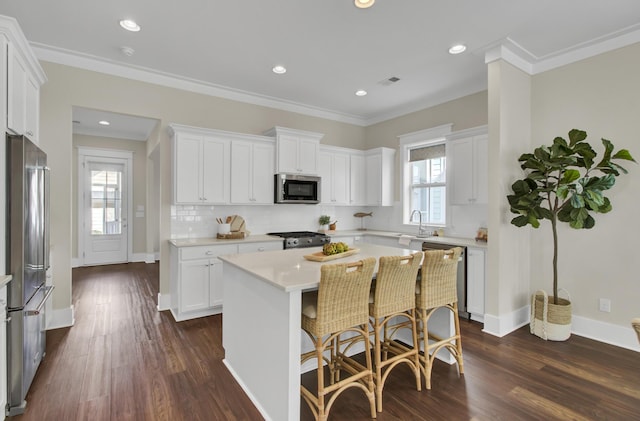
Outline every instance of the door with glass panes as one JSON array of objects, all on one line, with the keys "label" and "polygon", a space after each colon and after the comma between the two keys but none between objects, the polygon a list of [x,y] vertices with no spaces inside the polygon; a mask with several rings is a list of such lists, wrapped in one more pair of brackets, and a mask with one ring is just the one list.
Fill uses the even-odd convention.
[{"label": "door with glass panes", "polygon": [[96,265],[128,262],[128,234],[127,195],[128,160],[116,158],[94,157],[87,156],[83,163],[83,179],[84,185],[82,203],[84,220],[82,224],[83,236],[81,255],[84,265]]}]

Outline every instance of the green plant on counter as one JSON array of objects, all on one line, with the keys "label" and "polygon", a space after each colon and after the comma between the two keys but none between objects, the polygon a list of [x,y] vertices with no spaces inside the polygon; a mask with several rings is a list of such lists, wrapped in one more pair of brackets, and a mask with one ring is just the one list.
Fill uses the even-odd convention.
[{"label": "green plant on counter", "polygon": [[507,196],[511,212],[518,215],[510,221],[515,226],[522,227],[528,224],[535,228],[539,228],[541,219],[548,219],[551,223],[553,238],[553,286],[554,304],[558,303],[558,283],[557,274],[558,248],[557,221],[565,222],[575,229],[590,229],[596,224],[592,213],[608,213],[612,208],[610,201],[603,193],[613,187],[617,176],[628,171],[612,160],[623,160],[636,162],[627,149],[622,149],[614,153],[614,146],[612,142],[603,138],[604,154],[601,160],[594,165],[597,154],[586,140],[587,132],[574,129],[569,132],[569,141],[557,136],[551,146],[540,146],[531,153],[522,154],[518,159],[525,174],[524,178],[516,181],[511,187],[513,193]]},{"label": "green plant on counter", "polygon": [[330,222],[330,216],[328,215],[321,215],[319,218],[319,224],[322,225],[328,225]]}]

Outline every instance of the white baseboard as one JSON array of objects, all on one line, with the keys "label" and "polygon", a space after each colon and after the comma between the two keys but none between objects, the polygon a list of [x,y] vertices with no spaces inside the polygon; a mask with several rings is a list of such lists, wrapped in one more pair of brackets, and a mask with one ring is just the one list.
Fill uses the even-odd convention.
[{"label": "white baseboard", "polygon": [[228,362],[226,358],[223,361],[223,362],[231,374],[246,394],[265,420],[266,421],[270,421],[272,420],[268,415],[264,408],[260,405],[258,401],[241,379],[233,368]]},{"label": "white baseboard", "polygon": [[530,317],[530,306],[528,305],[508,314],[497,316],[485,313],[484,318],[484,325],[483,332],[499,337],[502,337],[512,332],[529,323]]},{"label": "white baseboard", "polygon": [[[572,320],[571,333],[575,335],[584,337],[615,346],[636,351],[640,351],[640,346],[637,339],[637,336],[633,328],[604,322],[579,316],[573,315]],[[496,336],[502,337],[526,325],[530,322],[530,304],[507,315],[496,316],[485,314],[483,332]]]},{"label": "white baseboard", "polygon": [[158,293],[158,301],[157,307],[158,311],[170,310],[171,306],[171,299],[170,294],[164,294]]},{"label": "white baseboard", "polygon": [[[130,262],[144,262],[149,264],[154,263],[159,259],[159,253],[134,253],[131,257]],[[71,268],[75,268],[83,266],[81,258],[71,258]]]},{"label": "white baseboard", "polygon": [[584,337],[616,346],[636,351],[640,351],[640,347],[637,336],[633,328],[603,322],[574,315],[572,318],[572,334]]},{"label": "white baseboard", "polygon": [[72,304],[69,308],[57,309],[52,310],[50,319],[46,329],[49,330],[66,327],[70,327],[74,325],[75,321],[74,314],[74,308]]}]

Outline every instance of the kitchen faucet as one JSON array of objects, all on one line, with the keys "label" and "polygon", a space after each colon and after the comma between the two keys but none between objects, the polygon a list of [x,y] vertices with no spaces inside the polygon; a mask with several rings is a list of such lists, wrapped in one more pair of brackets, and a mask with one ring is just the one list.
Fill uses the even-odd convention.
[{"label": "kitchen faucet", "polygon": [[413,215],[417,212],[419,216],[419,222],[418,233],[417,237],[424,237],[428,236],[426,231],[427,230],[423,228],[422,223],[422,212],[418,210],[413,210],[410,216],[410,220],[414,219],[413,218]]}]

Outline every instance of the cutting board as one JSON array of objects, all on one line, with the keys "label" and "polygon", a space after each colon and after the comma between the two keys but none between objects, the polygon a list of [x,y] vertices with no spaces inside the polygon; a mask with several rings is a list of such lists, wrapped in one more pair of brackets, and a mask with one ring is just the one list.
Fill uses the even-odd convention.
[{"label": "cutting board", "polygon": [[360,249],[351,249],[345,252],[332,255],[324,255],[323,252],[318,252],[302,256],[307,260],[321,262],[329,261],[346,257],[359,253]]}]

